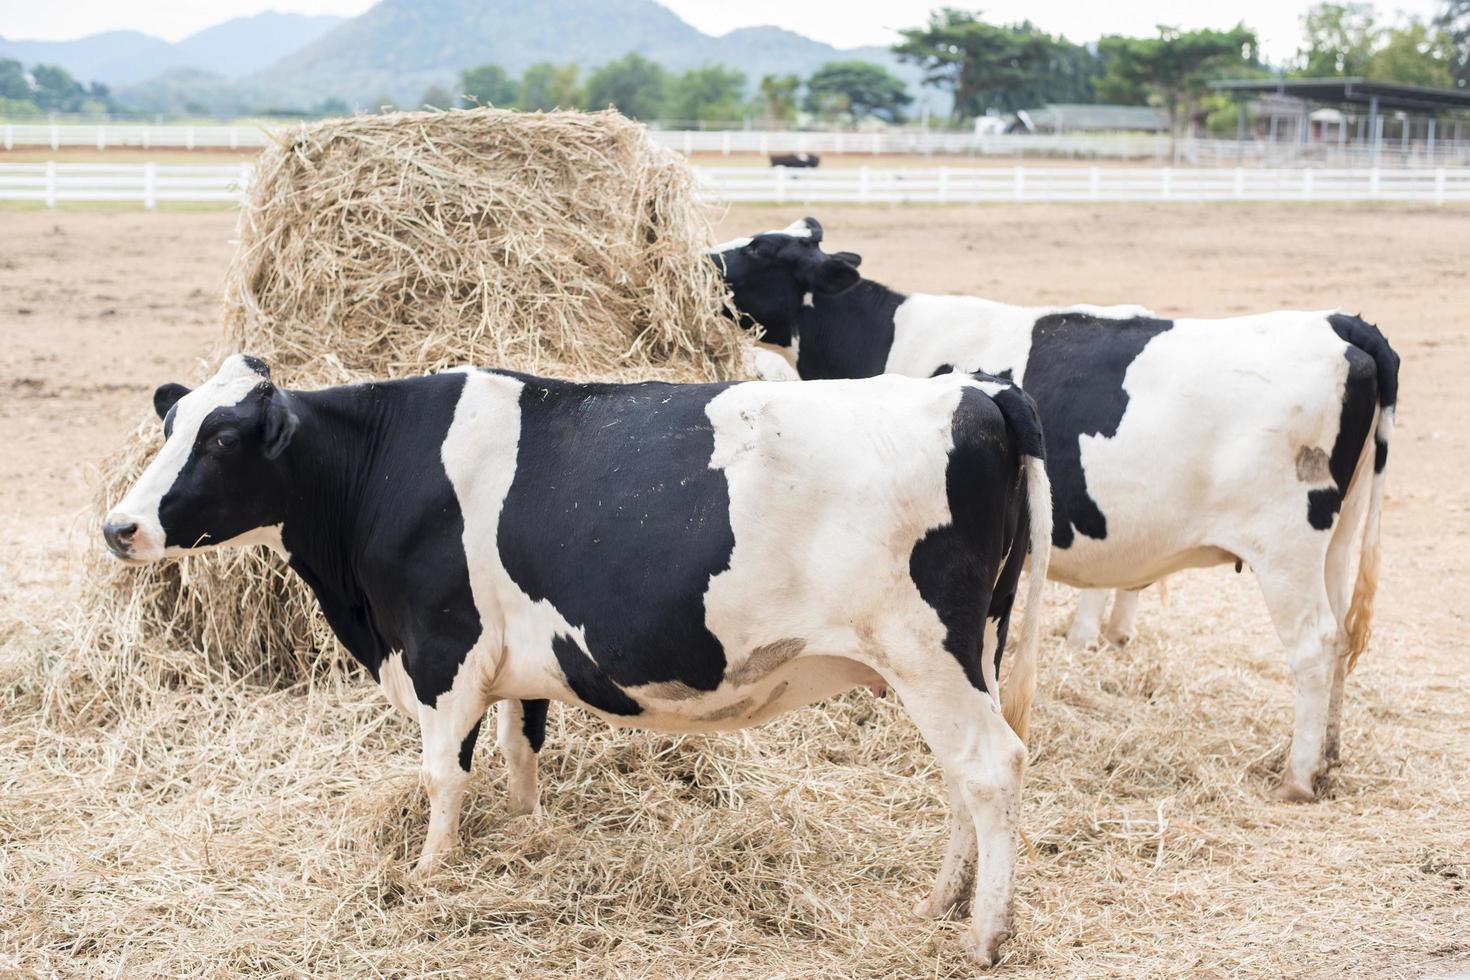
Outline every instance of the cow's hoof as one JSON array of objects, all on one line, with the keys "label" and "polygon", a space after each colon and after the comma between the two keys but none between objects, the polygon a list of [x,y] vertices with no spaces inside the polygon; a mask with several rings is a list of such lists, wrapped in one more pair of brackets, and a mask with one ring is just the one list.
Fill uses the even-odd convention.
[{"label": "cow's hoof", "polygon": [[1079,630],[1074,628],[1066,635],[1066,642],[1069,647],[1076,649],[1084,649],[1093,645],[1098,640],[1098,631],[1087,629]]},{"label": "cow's hoof", "polygon": [[1000,957],[1000,948],[1012,935],[1012,930],[1008,927],[981,931],[972,928],[967,935],[969,952],[972,959],[978,966],[987,968],[995,965]]},{"label": "cow's hoof", "polygon": [[917,902],[913,908],[913,914],[922,919],[934,919],[963,918],[968,912],[969,900],[964,898],[958,901],[945,903],[931,895]]},{"label": "cow's hoof", "polygon": [[1109,631],[1106,635],[1107,641],[1114,646],[1121,648],[1126,646],[1134,640],[1134,636],[1131,632],[1113,631]]},{"label": "cow's hoof", "polygon": [[1316,794],[1310,786],[1304,786],[1288,778],[1284,778],[1272,793],[1273,798],[1280,802],[1295,803],[1309,803],[1316,801]]},{"label": "cow's hoof", "polygon": [[515,817],[524,816],[539,817],[542,811],[539,805],[539,797],[528,800],[512,798],[507,801],[507,811],[509,816]]}]

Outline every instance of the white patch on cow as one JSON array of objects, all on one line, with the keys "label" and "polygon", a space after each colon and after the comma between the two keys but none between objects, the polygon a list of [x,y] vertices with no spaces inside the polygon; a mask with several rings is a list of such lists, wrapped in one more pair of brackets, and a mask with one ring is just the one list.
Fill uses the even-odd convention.
[{"label": "white patch on cow", "polygon": [[412,682],[405,670],[402,661],[402,652],[395,651],[380,665],[378,683],[391,705],[403,716],[410,719],[417,719],[420,705]]},{"label": "white patch on cow", "polygon": [[790,225],[776,233],[788,235],[797,238],[808,238],[812,236],[812,228],[804,218],[795,221]]},{"label": "white patch on cow", "polygon": [[803,294],[802,305],[805,307],[810,307],[814,308],[814,298],[812,292],[809,291]]},{"label": "white patch on cow", "polygon": [[[783,229],[775,229],[758,234],[775,234],[786,235],[797,238],[811,238],[812,230],[804,219],[799,219]],[[751,243],[754,236],[745,236],[712,246],[707,254],[716,254],[745,247]]]},{"label": "white patch on cow", "polygon": [[753,239],[748,236],[735,239],[713,246],[709,250],[709,254],[715,254],[742,248],[750,244]]},{"label": "white patch on cow", "polygon": [[[137,525],[130,554],[131,562],[144,563],[182,555],[199,547],[216,546],[226,543],[203,541],[189,547],[165,546],[165,534],[159,515],[162,499],[173,486],[190,457],[201,425],[211,412],[219,408],[237,405],[265,380],[249,366],[241,355],[233,355],[225,360],[212,378],[180,399],[174,407],[171,434],[158,454],[107,516],[110,523],[133,523]],[[270,544],[281,552],[278,527],[273,540],[269,534],[260,535],[259,543]],[[246,539],[258,532],[249,532],[228,543],[257,543]]]},{"label": "white patch on cow", "polygon": [[763,381],[797,381],[801,380],[792,362],[793,360],[787,349],[758,343],[742,350],[742,365],[746,374]]}]

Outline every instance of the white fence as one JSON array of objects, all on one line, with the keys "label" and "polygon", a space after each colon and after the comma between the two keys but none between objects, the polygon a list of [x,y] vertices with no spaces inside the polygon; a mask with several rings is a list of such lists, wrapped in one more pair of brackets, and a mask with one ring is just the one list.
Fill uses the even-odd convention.
[{"label": "white fence", "polygon": [[[1324,202],[1392,201],[1431,204],[1470,202],[1470,169],[1209,169],[1205,168],[1015,167],[840,168],[804,170],[752,167],[694,167],[697,186],[703,195],[727,202],[901,204],[967,204],[1013,202],[1319,201]],[[161,202],[238,203],[251,178],[251,165],[215,166],[73,164],[51,162],[34,164],[0,164],[0,201],[38,201],[51,208],[66,202],[134,202],[151,209]]]},{"label": "white fence", "polygon": [[[1208,166],[1313,164],[1331,166],[1433,167],[1470,165],[1470,141],[1389,141],[1378,144],[1255,140],[1244,141],[1184,138],[1172,143],[1167,136],[1143,134],[1051,134],[978,136],[960,132],[916,130],[885,130],[869,132],[820,132],[745,130],[703,131],[649,129],[652,139],[686,153],[754,153],[903,154],[1146,160]],[[215,149],[250,149],[265,146],[272,134],[260,125],[0,124],[0,144],[7,150],[22,147],[76,148]]]}]

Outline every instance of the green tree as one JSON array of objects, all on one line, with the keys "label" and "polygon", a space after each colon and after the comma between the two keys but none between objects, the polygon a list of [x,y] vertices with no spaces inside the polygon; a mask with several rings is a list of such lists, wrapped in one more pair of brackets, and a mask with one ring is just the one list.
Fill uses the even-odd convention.
[{"label": "green tree", "polygon": [[602,108],[612,104],[626,117],[645,120],[657,118],[662,111],[668,86],[668,73],[660,66],[632,51],[623,57],[600,67],[589,76],[586,89],[586,106],[593,108]]},{"label": "green tree", "polygon": [[904,83],[881,66],[860,60],[827,63],[817,70],[807,81],[806,107],[808,111],[825,115],[849,114],[855,119],[875,116],[891,122],[902,122],[904,108],[913,101]]},{"label": "green tree", "polygon": [[424,92],[419,101],[420,107],[426,106],[441,109],[449,109],[455,105],[455,97],[441,85],[432,85]]},{"label": "green tree", "polygon": [[35,86],[32,101],[43,111],[75,112],[80,109],[87,96],[86,89],[63,68],[51,65],[35,65],[31,73]]},{"label": "green tree", "polygon": [[1470,0],[1441,0],[1441,6],[1434,23],[1441,35],[1445,48],[1447,66],[1456,87],[1465,88],[1470,87]]},{"label": "green tree", "polygon": [[1181,117],[1189,114],[1208,92],[1208,82],[1222,75],[1250,71],[1258,67],[1256,35],[1242,24],[1226,32],[1209,29],[1185,32],[1173,27],[1160,26],[1157,38],[1136,38],[1113,35],[1105,36],[1097,42],[1104,69],[1097,86],[1099,95],[1108,101],[1125,102],[1125,97],[1137,105],[1139,95],[1146,95],[1165,108],[1169,116],[1171,140],[1177,136]]},{"label": "green tree", "polygon": [[1436,87],[1449,87],[1456,84],[1452,69],[1454,61],[1453,48],[1446,38],[1434,31],[1428,24],[1412,18],[1405,26],[1388,29],[1384,34],[1382,44],[1367,61],[1365,74],[1373,80]]},{"label": "green tree", "polygon": [[680,121],[725,122],[737,119],[742,115],[742,96],[745,85],[745,76],[742,72],[717,64],[689,70],[678,76],[671,84],[666,113],[669,118]]},{"label": "green tree", "polygon": [[468,105],[491,105],[505,107],[514,104],[518,86],[499,65],[486,64],[465,70],[459,74],[457,89],[461,102]]},{"label": "green tree", "polygon": [[954,95],[953,116],[956,121],[981,114],[992,107],[1013,110],[1023,108],[1032,94],[1042,88],[1065,52],[1064,44],[1027,22],[1003,27],[982,22],[976,14],[951,8],[943,8],[931,14],[927,27],[901,30],[904,40],[892,48],[900,59],[923,67],[926,83],[950,89]]},{"label": "green tree", "polygon": [[1323,2],[1312,7],[1302,16],[1303,46],[1297,52],[1299,73],[1306,77],[1354,76],[1363,74],[1372,55],[1380,33],[1375,21],[1375,9],[1372,3],[1362,2],[1339,3]]},{"label": "green tree", "polygon": [[584,103],[584,94],[578,83],[578,68],[575,64],[557,65],[547,62],[540,62],[527,68],[522,77],[517,102],[518,107],[527,111],[580,108]]},{"label": "green tree", "polygon": [[795,119],[798,102],[797,95],[801,85],[800,79],[794,74],[777,75],[768,73],[762,77],[758,89],[760,106],[765,121],[772,123],[790,122]]},{"label": "green tree", "polygon": [[30,102],[32,97],[30,86],[26,79],[22,64],[18,61],[10,59],[0,59],[0,98],[19,101]]}]

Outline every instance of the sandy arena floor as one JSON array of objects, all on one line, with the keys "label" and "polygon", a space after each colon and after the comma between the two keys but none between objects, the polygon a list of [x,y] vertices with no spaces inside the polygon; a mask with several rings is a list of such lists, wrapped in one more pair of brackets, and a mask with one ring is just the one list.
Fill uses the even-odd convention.
[{"label": "sandy arena floor", "polygon": [[[945,821],[941,781],[896,706],[860,695],[750,735],[684,740],[624,734],[584,742],[568,711],[556,716],[544,764],[542,825],[504,817],[502,769],[488,749],[479,754],[460,868],[441,888],[410,889],[400,870],[421,836],[416,738],[361,681],[332,690],[230,694],[216,716],[206,696],[176,706],[239,731],[227,746],[184,745],[147,757],[133,722],[104,713],[82,730],[70,724],[43,679],[66,650],[57,639],[73,586],[76,549],[97,546],[76,522],[89,499],[88,470],[137,424],[157,383],[187,379],[216,335],[220,282],[231,252],[232,213],[0,213],[0,492],[12,516],[0,590],[0,969],[71,972],[525,972],[639,975],[966,975],[955,924],[915,922],[908,911],[938,867]],[[1028,206],[969,209],[822,208],[828,246],[861,252],[865,274],[903,289],[975,293],[1019,303],[1144,303],[1164,315],[1342,307],[1379,324],[1404,359],[1384,521],[1386,559],[1373,644],[1348,686],[1342,766],[1320,804],[1290,808],[1265,798],[1285,751],[1291,703],[1285,663],[1252,580],[1224,569],[1184,574],[1143,598],[1140,639],[1124,650],[1065,651],[1054,638],[1044,655],[1024,823],[1034,850],[1019,862],[1018,933],[1001,972],[1018,975],[1423,976],[1470,969],[1470,609],[1463,566],[1470,543],[1470,212],[1390,207]],[[724,238],[788,224],[800,211],[753,206],[732,211],[719,228]],[[260,823],[214,827],[210,801],[251,792],[263,802]],[[329,738],[334,725],[354,732],[351,752],[293,758],[293,731]],[[234,776],[232,758],[269,744],[285,769],[248,786]],[[688,770],[684,784],[639,772],[642,763],[673,758]],[[577,845],[593,834],[611,847],[592,869]],[[640,876],[657,879],[632,910],[623,885]],[[1071,599],[1054,587],[1051,629],[1061,630]],[[612,793],[605,813],[589,813],[594,793]],[[699,878],[697,896],[683,901],[680,883]],[[725,866],[714,903],[706,876]]]}]

